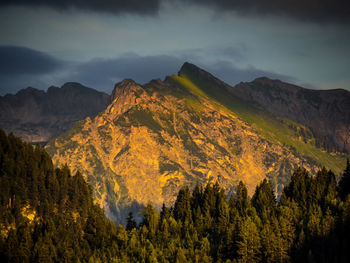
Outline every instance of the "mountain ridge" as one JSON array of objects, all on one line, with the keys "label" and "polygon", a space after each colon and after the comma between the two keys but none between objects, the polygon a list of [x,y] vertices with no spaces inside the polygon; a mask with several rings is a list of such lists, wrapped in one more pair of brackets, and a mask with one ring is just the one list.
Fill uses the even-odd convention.
[{"label": "mountain ridge", "polygon": [[241,83],[231,88],[230,92],[248,101],[253,102],[277,117],[282,118],[286,118],[302,124],[310,128],[317,140],[317,144],[329,151],[334,151],[350,153],[350,92],[342,89],[330,90],[313,90],[282,82],[278,80],[272,80],[265,78],[260,78],[248,83]]},{"label": "mountain ridge", "polygon": [[0,127],[4,129],[7,133],[11,132],[25,140],[33,143],[38,142],[44,143],[68,130],[72,127],[74,122],[78,121],[88,116],[92,117],[105,108],[110,102],[110,96],[106,94],[84,86],[78,83],[72,82],[67,82],[60,88],[52,86],[45,91],[36,89],[31,87],[21,90],[15,94],[8,94],[4,96],[0,96]]},{"label": "mountain ridge", "polygon": [[[46,148],[52,157],[55,164],[59,166],[67,163],[74,171],[79,170],[85,175],[85,179],[94,187],[94,198],[104,208],[109,217],[117,221],[126,217],[131,205],[137,207],[151,202],[159,207],[164,203],[171,204],[175,199],[175,193],[183,186],[193,187],[195,183],[220,182],[230,193],[240,180],[246,182],[250,195],[257,183],[267,176],[272,181],[276,192],[280,192],[289,179],[292,171],[302,165],[312,173],[323,165],[337,167],[338,162],[344,165],[343,157],[333,156],[313,146],[314,139],[308,127],[293,123],[295,130],[289,127],[290,123],[286,123],[244,101],[227,90],[221,94],[217,94],[218,85],[222,85],[220,91],[227,85],[203,70],[199,72],[199,78],[194,77],[186,64],[178,74],[167,77],[164,81],[154,80],[143,86],[129,79],[116,84],[113,93],[113,101],[105,110],[92,119],[88,118],[80,122],[71,130],[49,143]],[[304,147],[306,154],[298,151]],[[203,82],[206,77],[210,80]]]}]

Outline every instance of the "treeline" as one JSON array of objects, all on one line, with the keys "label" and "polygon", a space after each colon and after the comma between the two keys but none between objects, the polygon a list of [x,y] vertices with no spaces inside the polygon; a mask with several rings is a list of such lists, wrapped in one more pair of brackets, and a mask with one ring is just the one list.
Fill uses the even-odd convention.
[{"label": "treeline", "polygon": [[295,171],[288,186],[286,186],[278,203],[276,199],[271,185],[266,179],[258,185],[252,198],[248,198],[247,189],[242,182],[238,185],[236,194],[227,198],[224,191],[218,184],[207,185],[204,189],[197,185],[191,193],[188,188],[181,189],[178,195],[174,206],[169,209],[164,206],[159,214],[151,205],[147,205],[144,210],[144,219],[139,227],[135,227],[135,223],[130,213],[127,224],[120,256],[123,262],[193,262],[350,262],[350,166],[348,161],[347,167],[341,180],[338,185],[335,176],[332,172],[325,169],[320,170],[315,176],[310,176],[304,168]]},{"label": "treeline", "polygon": [[149,203],[143,210],[143,219],[140,225],[136,223],[131,212],[128,216],[126,227],[116,226],[106,219],[101,209],[93,204],[90,189],[79,173],[72,177],[68,168],[54,169],[48,155],[39,147],[34,148],[11,135],[8,137],[0,131],[0,231],[0,262],[227,262],[350,262],[350,162],[338,184],[333,173],[325,169],[320,170],[316,175],[310,176],[304,168],[296,170],[277,203],[271,184],[266,179],[258,185],[252,198],[249,198],[245,185],[240,182],[234,195],[227,197],[223,188],[216,184],[209,184],[203,187],[196,185],[192,191],[187,188],[180,189],[174,207],[163,206],[160,212]]}]

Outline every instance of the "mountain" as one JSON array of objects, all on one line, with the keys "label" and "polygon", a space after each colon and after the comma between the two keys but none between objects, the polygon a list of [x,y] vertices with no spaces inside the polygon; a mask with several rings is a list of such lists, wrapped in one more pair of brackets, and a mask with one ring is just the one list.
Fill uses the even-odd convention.
[{"label": "mountain", "polygon": [[274,115],[281,118],[286,118],[302,124],[310,128],[316,139],[316,143],[330,151],[336,151],[350,153],[350,92],[342,89],[326,90],[312,90],[285,83],[278,80],[271,80],[267,78],[259,78],[249,83],[241,83],[230,89],[231,92],[245,100],[253,102]]},{"label": "mountain", "polygon": [[46,142],[70,129],[76,121],[83,119],[88,116],[93,117],[98,113],[104,110],[110,102],[110,96],[104,93],[85,87],[78,83],[66,83],[61,88],[53,87],[48,88],[47,92],[31,88],[24,89],[13,95],[9,94],[0,97],[0,128],[3,128],[7,133],[12,132],[26,141],[35,143],[42,142]]},{"label": "mountain", "polygon": [[46,149],[52,157],[55,165],[60,166],[66,163],[75,171],[79,170],[93,187],[95,200],[103,207],[110,218],[117,221],[124,220],[129,209],[136,209],[150,201],[159,208],[163,203],[172,204],[179,189],[183,186],[194,187],[195,183],[219,182],[230,194],[241,179],[248,186],[248,191],[251,196],[257,184],[267,176],[273,183],[275,192],[280,192],[289,179],[293,170],[301,165],[312,172],[324,165],[339,172],[345,164],[344,157],[336,154],[330,154],[315,145],[315,139],[310,129],[305,126],[287,119],[280,119],[250,102],[243,100],[232,92],[231,87],[198,67],[185,62],[178,75],[167,77],[164,81],[154,80],[143,86],[128,79],[116,84],[112,96],[111,104],[94,118],[86,118],[78,123],[66,133],[50,142]]}]

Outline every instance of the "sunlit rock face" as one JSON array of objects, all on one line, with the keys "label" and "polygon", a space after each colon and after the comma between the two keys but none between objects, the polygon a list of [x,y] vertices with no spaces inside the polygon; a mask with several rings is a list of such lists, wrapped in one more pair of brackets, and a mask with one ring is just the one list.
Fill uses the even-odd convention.
[{"label": "sunlit rock face", "polygon": [[[131,80],[125,80],[115,85],[111,104],[94,118],[87,118],[77,123],[71,130],[49,143],[46,148],[53,158],[55,165],[60,166],[66,164],[75,170],[80,170],[94,189],[95,200],[103,207],[110,218],[120,222],[124,220],[129,209],[135,210],[149,201],[159,207],[164,203],[168,205],[173,202],[179,189],[184,186],[194,187],[196,183],[218,182],[230,193],[241,179],[246,184],[251,195],[257,184],[266,177],[271,178],[277,193],[286,184],[293,170],[300,165],[313,172],[322,164],[297,152],[295,146],[312,144],[312,140],[305,142],[295,135],[295,129],[310,132],[307,127],[297,125],[292,129],[285,122],[275,119],[271,125],[272,116],[261,114],[260,110],[252,110],[254,106],[246,103],[248,111],[244,110],[228,90],[226,85],[204,71],[199,73],[207,76],[199,75],[185,64],[179,73],[163,80],[154,80],[142,86]],[[289,145],[270,130],[262,130],[269,125],[286,132],[286,136],[293,136]],[[215,91],[226,96],[231,105],[215,96]],[[254,123],[255,118],[261,121]]]}]

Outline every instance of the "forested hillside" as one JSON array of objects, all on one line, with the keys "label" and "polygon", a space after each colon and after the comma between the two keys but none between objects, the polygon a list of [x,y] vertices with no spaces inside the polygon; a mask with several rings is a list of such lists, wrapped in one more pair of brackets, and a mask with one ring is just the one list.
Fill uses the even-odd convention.
[{"label": "forested hillside", "polygon": [[334,174],[326,169],[320,170],[315,176],[311,176],[303,169],[298,169],[293,175],[289,184],[284,190],[279,202],[276,202],[272,187],[266,179],[257,186],[254,196],[250,199],[247,194],[247,190],[243,182],[238,185],[236,195],[231,195],[228,200],[219,184],[207,185],[204,189],[197,185],[192,193],[186,188],[180,190],[174,206],[170,208],[163,207],[159,214],[151,205],[147,205],[144,210],[144,219],[140,226],[136,229],[131,213],[128,219],[121,256],[124,262],[179,262],[349,262],[350,258],[349,248],[350,244],[350,197],[349,192],[350,166],[347,162],[347,168],[338,186]]},{"label": "forested hillside", "polygon": [[94,257],[99,257],[108,260],[100,255],[108,255],[116,253],[113,241],[116,236],[116,227],[104,216],[103,212],[93,201],[90,188],[78,172],[72,177],[68,168],[54,169],[49,155],[40,147],[33,148],[30,144],[25,143],[12,135],[6,136],[4,132],[0,129],[0,262],[86,262]]},{"label": "forested hillside", "polygon": [[349,161],[338,185],[335,176],[330,170],[322,169],[313,176],[301,168],[295,171],[290,182],[284,189],[279,201],[277,202],[271,185],[266,179],[258,185],[252,198],[248,197],[246,186],[240,181],[234,194],[227,196],[219,184],[209,184],[204,187],[197,185],[191,193],[187,187],[180,190],[173,206],[168,208],[164,205],[159,213],[150,203],[143,210],[143,221],[138,225],[130,212],[125,229],[121,226],[115,227],[103,214],[102,210],[93,203],[90,189],[79,172],[72,177],[68,168],[54,169],[50,158],[42,148],[29,145],[11,135],[7,137],[4,132],[0,132],[0,204],[1,222],[0,248],[1,262],[349,262],[350,258],[350,166]]}]

